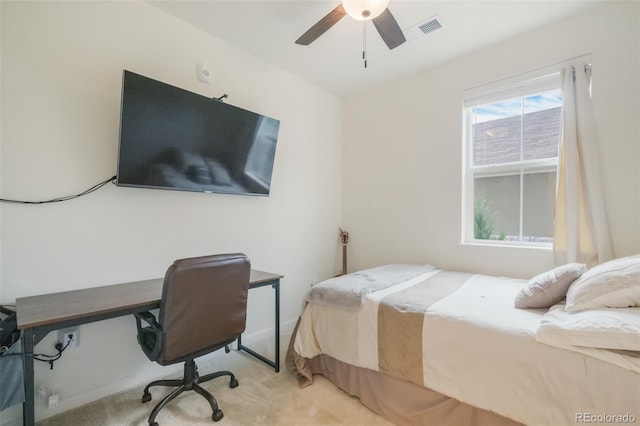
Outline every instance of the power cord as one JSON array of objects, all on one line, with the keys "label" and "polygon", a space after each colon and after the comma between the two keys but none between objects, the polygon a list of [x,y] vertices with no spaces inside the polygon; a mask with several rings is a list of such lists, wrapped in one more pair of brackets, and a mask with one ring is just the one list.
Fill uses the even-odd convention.
[{"label": "power cord", "polygon": [[0,198],[0,202],[8,203],[27,204],[33,205],[38,204],[42,204],[58,202],[66,201],[80,197],[86,195],[95,191],[103,187],[108,183],[116,180],[117,176],[113,176],[113,177],[101,182],[82,192],[78,194],[65,196],[42,201],[29,201],[9,199]]},{"label": "power cord", "polygon": [[50,369],[53,369],[54,362],[60,359],[64,351],[68,348],[72,341],[71,336],[68,336],[66,345],[63,346],[63,344],[59,342],[55,344],[54,348],[58,351],[55,355],[43,354],[26,354],[21,352],[17,353],[5,353],[9,348],[5,346],[0,347],[0,359],[5,357],[14,356],[28,356],[33,357],[36,361],[46,362],[50,364]]}]

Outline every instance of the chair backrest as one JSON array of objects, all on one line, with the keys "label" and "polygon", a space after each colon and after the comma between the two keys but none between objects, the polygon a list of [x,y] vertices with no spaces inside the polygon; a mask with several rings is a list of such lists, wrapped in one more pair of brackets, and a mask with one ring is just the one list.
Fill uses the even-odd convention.
[{"label": "chair backrest", "polygon": [[177,260],[168,268],[164,278],[162,299],[158,319],[163,332],[163,346],[157,362],[161,364],[170,364],[203,355],[233,342],[245,330],[248,288],[250,276],[250,261],[246,255],[239,253],[197,257]]}]

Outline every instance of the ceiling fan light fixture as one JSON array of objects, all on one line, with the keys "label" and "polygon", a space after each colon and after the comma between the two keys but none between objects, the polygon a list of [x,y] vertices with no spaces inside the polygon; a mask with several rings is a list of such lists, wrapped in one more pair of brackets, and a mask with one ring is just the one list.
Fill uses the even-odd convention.
[{"label": "ceiling fan light fixture", "polygon": [[371,20],[379,16],[387,7],[390,0],[343,0],[343,7],[348,15],[357,20],[364,21]]}]

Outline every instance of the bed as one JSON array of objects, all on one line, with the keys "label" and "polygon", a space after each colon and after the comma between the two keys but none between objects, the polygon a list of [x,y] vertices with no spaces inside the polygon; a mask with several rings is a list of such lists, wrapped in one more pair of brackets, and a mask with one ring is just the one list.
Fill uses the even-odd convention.
[{"label": "bed", "polygon": [[[429,265],[405,265],[395,264],[378,267],[331,279],[314,286],[305,297],[306,305],[293,333],[286,358],[287,368],[298,376],[300,387],[312,385],[314,373],[323,375],[377,413],[397,424],[468,425],[557,425],[591,423],[640,422],[640,307],[626,299],[620,311],[601,305],[581,312],[565,313],[565,295],[569,286],[578,281],[579,274],[563,284],[564,288],[552,307],[522,309],[514,307],[514,300],[531,289],[532,281],[519,279],[442,270]],[[595,318],[598,339],[602,340],[603,324],[598,315],[614,317],[604,334],[613,337],[604,344],[579,345],[587,333],[580,329],[563,335],[563,326],[581,316]],[[623,293],[626,298],[640,301],[639,274],[630,280]],[[617,314],[624,314],[622,327]],[[581,320],[579,328],[591,320]],[[640,273],[639,256],[636,261]]]}]

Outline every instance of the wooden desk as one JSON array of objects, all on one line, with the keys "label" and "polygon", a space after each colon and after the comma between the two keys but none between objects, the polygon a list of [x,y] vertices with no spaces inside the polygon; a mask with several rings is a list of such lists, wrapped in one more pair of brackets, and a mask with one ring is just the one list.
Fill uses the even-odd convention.
[{"label": "wooden desk", "polygon": [[[34,354],[34,346],[52,331],[159,308],[162,291],[163,278],[146,280],[21,298],[16,298],[17,325],[22,332],[23,354]],[[251,269],[249,289],[270,286],[275,290],[275,360],[270,360],[247,347],[238,338],[238,349],[246,352],[273,367],[275,372],[279,372],[280,366],[279,348],[280,344],[280,325],[279,308],[281,275]],[[32,356],[24,356],[25,401],[23,408],[23,425],[33,426],[35,421],[34,404],[34,361]]]}]

